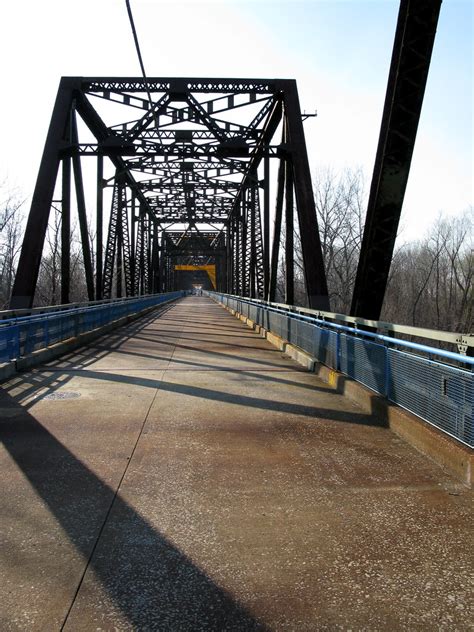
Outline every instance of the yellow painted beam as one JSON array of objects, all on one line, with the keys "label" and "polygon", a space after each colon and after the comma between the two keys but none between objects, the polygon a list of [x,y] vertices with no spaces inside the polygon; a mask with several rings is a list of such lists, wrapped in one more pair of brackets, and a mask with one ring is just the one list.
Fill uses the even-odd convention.
[{"label": "yellow painted beam", "polygon": [[213,289],[215,290],[217,289],[216,282],[216,268],[215,264],[203,265],[186,265],[175,265],[174,268],[177,271],[201,271],[199,270],[205,271],[208,275],[212,285]]}]

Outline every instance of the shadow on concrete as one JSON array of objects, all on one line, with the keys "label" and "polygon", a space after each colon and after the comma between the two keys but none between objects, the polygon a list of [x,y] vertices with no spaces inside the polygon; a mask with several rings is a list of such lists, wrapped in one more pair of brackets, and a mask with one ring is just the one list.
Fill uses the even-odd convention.
[{"label": "shadow on concrete", "polygon": [[[377,418],[373,417],[366,413],[356,413],[280,401],[218,391],[197,386],[166,381],[165,379],[157,380],[135,375],[131,376],[114,373],[95,371],[83,368],[80,372],[81,377],[102,381],[112,381],[124,384],[137,385],[162,391],[214,401],[242,406],[248,408],[258,408],[266,411],[281,412],[290,415],[298,415],[332,421],[373,426],[381,426],[381,421]],[[268,376],[263,376],[264,381]],[[335,391],[331,388],[330,393]]]},{"label": "shadow on concrete", "polygon": [[341,395],[347,397],[347,391],[349,386],[355,384],[361,389],[365,390],[365,396],[369,399],[370,416],[378,420],[378,425],[382,427],[390,427],[389,415],[389,411],[393,404],[385,397],[373,391],[361,383],[348,376],[338,373],[335,379],[335,386],[332,390]]},{"label": "shadow on concrete", "polygon": [[[147,354],[119,349],[125,342],[134,337],[156,319],[157,314],[148,316],[139,323],[134,323],[118,333],[108,335],[103,341],[108,347],[93,344],[62,358],[58,362],[15,378],[3,386],[9,391],[16,391],[14,399],[29,409],[34,403],[63,386],[75,375],[93,379],[138,385],[205,399],[265,410],[348,423],[376,426],[387,426],[386,417],[379,414],[353,413],[267,399],[227,393],[204,388],[142,377],[136,375],[128,376],[110,372],[110,368],[94,370],[93,364],[113,353],[120,353],[132,356],[150,358]],[[262,367],[263,374],[258,371],[258,365],[254,370],[224,367],[201,361],[192,361],[171,357],[153,356],[157,360],[169,360],[173,363],[198,370],[221,371],[236,373],[255,379],[315,391],[334,393],[334,388],[303,383],[268,374],[269,372],[289,369],[281,364],[265,363],[267,366]],[[220,352],[207,351],[202,354],[221,357],[228,359],[230,355]],[[245,357],[245,360],[259,365],[260,360]],[[37,396],[26,402],[29,397],[38,390],[42,391]],[[343,393],[344,389],[341,381],[336,392]],[[176,347],[195,350],[195,348],[175,344]],[[304,369],[295,366],[295,371],[307,373]],[[156,371],[164,371],[165,367],[157,367]],[[277,368],[267,368],[268,364]],[[173,366],[172,371],[180,371]],[[144,369],[135,369],[139,372]]]},{"label": "shadow on concrete", "polygon": [[[160,356],[152,353],[148,354],[121,348],[127,341],[133,338],[158,317],[156,315],[144,317],[140,324],[135,323],[124,328],[120,332],[110,334],[96,342],[77,350],[39,368],[23,374],[18,374],[2,387],[10,392],[15,391],[15,400],[27,408],[31,407],[35,402],[52,393],[59,388],[65,386],[74,375],[85,375],[85,369],[90,368],[98,361],[117,353],[122,355],[160,361],[171,361],[175,365],[180,365],[185,370],[201,370],[231,372],[251,378],[293,387],[305,390],[325,392],[329,393],[334,392],[333,388],[321,385],[309,384],[268,374],[274,372],[286,373],[290,372],[307,373],[307,370],[299,366],[289,367],[280,364],[274,365],[269,363],[261,369],[264,373],[259,372],[258,365],[255,370],[244,368],[233,368],[217,365],[199,360],[193,361],[174,357]],[[214,352],[213,355],[225,358],[231,358],[228,354]],[[135,369],[136,371],[145,370],[163,371],[166,367],[158,367],[154,369]],[[26,400],[34,393],[39,391],[38,397],[33,398],[26,404]],[[97,373],[111,370],[108,368],[97,369]],[[150,381],[156,389],[159,382]],[[173,365],[172,371],[178,371],[181,369]],[[128,371],[125,366],[122,371]]]},{"label": "shadow on concrete", "polygon": [[[181,631],[265,630],[264,626],[257,621],[223,589],[217,585],[182,552],[177,548],[79,460],[29,413],[4,391],[0,391],[0,406],[9,412],[0,421],[0,436],[6,449],[84,559],[102,585],[115,606],[135,629]],[[64,612],[65,622],[69,612]]]},{"label": "shadow on concrete", "polygon": [[[62,387],[76,374],[91,379],[138,385],[187,396],[263,410],[353,424],[384,425],[380,420],[362,412],[358,414],[218,391],[197,386],[93,370],[93,363],[120,348],[126,340],[134,337],[156,319],[157,315],[153,314],[107,337],[107,348],[98,352],[93,344],[61,359],[61,366],[51,366],[13,379],[0,394],[0,406],[13,413],[0,421],[0,436],[7,450],[85,560],[84,566],[90,567],[117,608],[136,630],[265,630],[263,626],[187,557],[121,498],[117,492],[97,477],[26,410],[33,402]],[[334,392],[332,388],[318,387],[260,373],[256,370],[237,371],[253,378],[300,387]],[[206,363],[198,365],[213,370],[232,370]],[[173,363],[195,366],[193,362],[172,358]],[[40,393],[33,400],[25,402],[33,393]],[[210,355],[229,357],[224,353],[214,352]],[[80,356],[81,368],[74,368]],[[176,320],[165,316],[174,324]]]}]

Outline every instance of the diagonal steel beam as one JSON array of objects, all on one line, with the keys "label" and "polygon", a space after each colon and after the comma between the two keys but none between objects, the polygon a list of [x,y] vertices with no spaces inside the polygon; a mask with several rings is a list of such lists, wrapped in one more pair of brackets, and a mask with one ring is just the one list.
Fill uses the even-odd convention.
[{"label": "diagonal steel beam", "polygon": [[60,83],[53,111],[46,141],[35,187],[21,252],[10,303],[11,309],[32,307],[49,217],[59,165],[60,157],[58,149],[64,144],[66,129],[71,109],[74,91],[79,87],[79,82],[72,78],[63,78]]},{"label": "diagonal steel beam", "polygon": [[306,288],[310,308],[329,311],[329,301],[325,270],[319,232],[310,171],[296,81],[288,79],[284,93],[285,117],[287,125],[287,140],[290,157],[293,168],[293,178],[296,200],[296,207],[300,232],[301,245],[305,276]]},{"label": "diagonal steel beam", "polygon": [[428,74],[441,4],[441,0],[401,0],[379,140],[369,198],[366,222],[351,307],[351,315],[376,320],[380,318],[410,167]]},{"label": "diagonal steel beam", "polygon": [[[83,92],[80,91],[75,94],[75,102],[76,110],[99,142],[103,142],[109,139],[111,135],[107,126],[90,103]],[[125,182],[134,192],[137,196],[138,200],[142,203],[150,216],[153,220],[153,214],[146,198],[141,191],[139,186],[131,174],[125,161],[120,155],[112,155],[108,156],[119,173],[123,173]]]}]

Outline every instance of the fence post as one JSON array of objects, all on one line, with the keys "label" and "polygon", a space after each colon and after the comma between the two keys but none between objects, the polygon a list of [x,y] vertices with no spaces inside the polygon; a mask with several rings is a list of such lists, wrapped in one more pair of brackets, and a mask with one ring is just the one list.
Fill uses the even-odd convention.
[{"label": "fence post", "polygon": [[44,324],[44,331],[45,347],[48,347],[49,345],[49,320],[47,317]]},{"label": "fence post", "polygon": [[389,349],[388,343],[384,346],[385,350],[385,398],[390,399],[389,394],[390,396],[390,362]]},{"label": "fence post", "polygon": [[341,370],[341,355],[342,351],[341,346],[341,333],[338,331],[336,331],[336,370],[340,372]]},{"label": "fence post", "polygon": [[9,360],[13,360],[19,356],[20,339],[19,326],[17,325],[8,327],[7,336],[7,356]]},{"label": "fence post", "polygon": [[18,325],[15,327],[14,348],[14,353],[16,358],[20,356],[20,328]]}]

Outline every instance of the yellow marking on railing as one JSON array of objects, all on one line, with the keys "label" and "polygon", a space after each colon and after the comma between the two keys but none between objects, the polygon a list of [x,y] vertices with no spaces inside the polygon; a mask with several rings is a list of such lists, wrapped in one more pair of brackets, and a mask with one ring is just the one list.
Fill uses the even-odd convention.
[{"label": "yellow marking on railing", "polygon": [[337,385],[337,382],[338,374],[336,371],[332,370],[331,369],[329,373],[328,382],[329,386],[334,387],[338,386]]}]

